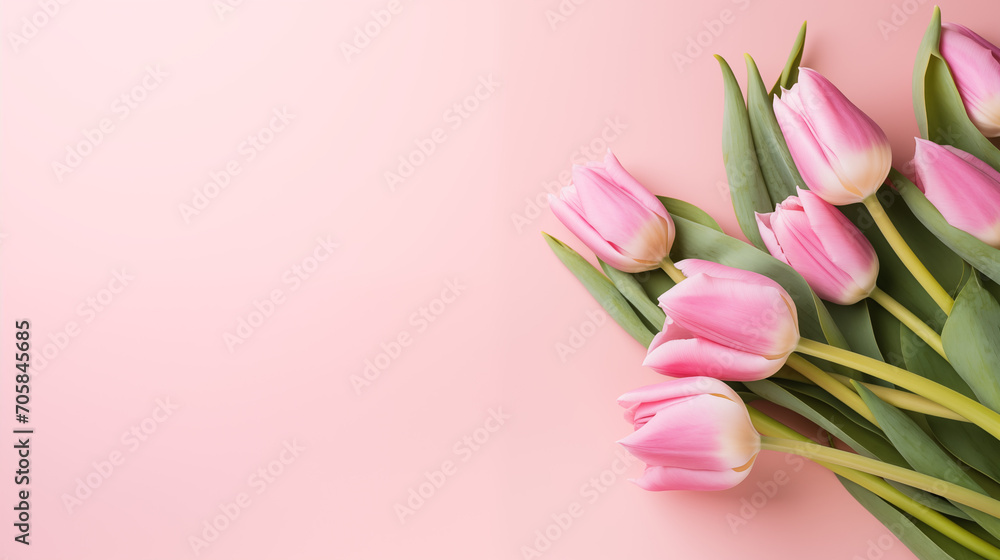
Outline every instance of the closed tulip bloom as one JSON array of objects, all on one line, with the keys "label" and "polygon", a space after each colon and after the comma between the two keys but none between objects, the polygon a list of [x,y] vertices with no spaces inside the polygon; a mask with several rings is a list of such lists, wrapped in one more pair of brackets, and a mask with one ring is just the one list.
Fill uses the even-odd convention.
[{"label": "closed tulip bloom", "polygon": [[800,338],[795,304],[787,292],[776,282],[762,275],[707,261],[688,259],[676,264],[688,278],[660,296],[659,302],[667,317],[662,331],[654,337],[643,364],[660,373],[676,377],[707,376],[730,381],[747,381],[763,379],[778,371],[795,348]]},{"label": "closed tulip bloom", "polygon": [[550,205],[557,218],[602,260],[611,266],[625,272],[640,272],[655,269],[667,257],[674,238],[674,225],[670,216],[658,199],[629,174],[609,150],[603,163],[591,162],[584,166],[574,166],[571,185],[563,188],[557,197],[549,195]]},{"label": "closed tulip bloom", "polygon": [[971,154],[950,146],[944,146],[917,138],[913,164],[917,186],[923,191],[930,202],[938,209],[949,224],[970,234],[995,248],[1000,248],[1000,173]]},{"label": "closed tulip bloom", "polygon": [[723,382],[706,376],[672,380],[638,389],[619,397],[619,404],[627,408],[626,419],[632,423],[635,431],[619,441],[631,454],[647,464],[641,477],[632,481],[644,489],[653,491],[672,490],[721,490],[733,487],[746,478],[760,450],[760,436],[753,427],[746,407],[738,395]]},{"label": "closed tulip bloom", "polygon": [[867,297],[875,287],[879,269],[878,258],[871,244],[856,227],[836,208],[809,191],[798,189],[799,195],[789,197],[777,206],[773,213],[756,214],[759,231],[770,254],[796,270],[822,299],[842,305],[854,304]]},{"label": "closed tulip bloom", "polygon": [[795,164],[809,189],[828,202],[838,206],[859,202],[876,192],[886,178],[891,166],[891,150],[885,134],[877,124],[850,101],[825,77],[808,68],[800,68],[798,83],[773,100],[775,114]]},{"label": "closed tulip bloom", "polygon": [[939,49],[949,66],[969,118],[986,137],[1000,137],[1000,49],[968,28],[958,24],[946,23],[942,25]]}]

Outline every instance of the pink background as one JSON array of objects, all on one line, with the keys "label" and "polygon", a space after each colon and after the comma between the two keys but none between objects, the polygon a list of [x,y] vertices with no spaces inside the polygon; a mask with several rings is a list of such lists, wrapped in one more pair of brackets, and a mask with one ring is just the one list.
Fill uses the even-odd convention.
[{"label": "pink background", "polygon": [[[641,467],[621,464],[616,440],[629,433],[614,397],[659,378],[640,366],[643,350],[616,327],[553,257],[537,232],[545,230],[581,247],[545,209],[528,208],[582,153],[609,145],[650,190],[698,203],[735,234],[720,153],[722,86],[713,52],[727,57],[742,80],[744,50],[753,53],[768,83],[776,77],[803,18],[811,23],[804,64],[821,70],[887,130],[900,161],[910,155],[915,126],[909,98],[913,57],[932,8],[916,0],[643,2],[507,0],[503,2],[220,0],[158,2],[14,0],[0,4],[2,95],[0,135],[0,298],[2,467],[0,559],[524,558],[524,547],[542,546],[544,558],[853,558],[913,558],[825,472],[766,452],[744,485],[719,494],[647,493],[624,481]],[[32,320],[31,548],[13,543],[13,323]],[[945,19],[965,22],[996,42],[994,3],[942,1]],[[435,150],[391,189],[385,175],[429,137]],[[240,171],[193,216],[180,210],[228,167]],[[67,174],[52,169],[81,141],[87,155]],[[358,52],[343,51],[366,23],[374,37]],[[242,319],[257,325],[242,343],[226,346]],[[412,489],[430,496],[399,520]],[[359,386],[368,359],[387,367]],[[28,38],[22,17],[43,22]],[[254,153],[243,143],[253,134],[262,148]],[[261,303],[279,290],[278,305]]]}]

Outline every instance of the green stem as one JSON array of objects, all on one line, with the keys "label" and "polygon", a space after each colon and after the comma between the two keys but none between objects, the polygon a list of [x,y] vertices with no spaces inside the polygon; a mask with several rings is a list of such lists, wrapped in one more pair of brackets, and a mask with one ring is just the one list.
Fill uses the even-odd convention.
[{"label": "green stem", "polygon": [[852,389],[839,382],[826,372],[803,357],[791,354],[785,364],[802,374],[805,378],[826,391],[878,427],[878,423],[871,411],[860,396]]},{"label": "green stem", "polygon": [[1000,441],[1000,414],[976,401],[949,388],[905,370],[865,356],[808,339],[800,339],[796,351],[808,355],[828,360],[868,374],[923,396],[944,406],[982,428]]},{"label": "green stem", "polygon": [[876,286],[869,297],[889,312],[919,337],[940,355],[947,360],[941,337],[937,332],[921,320],[908,309]]},{"label": "green stem", "polygon": [[942,310],[949,316],[954,305],[954,301],[948,293],[937,281],[916,255],[893,224],[875,195],[871,195],[863,201],[883,235],[897,255],[910,272]]},{"label": "green stem", "polygon": [[[988,559],[1000,560],[1000,550],[979,537],[971,533],[940,513],[914,500],[882,479],[867,473],[846,467],[820,461],[815,461],[820,465],[866,489],[915,518],[932,527],[955,542]],[[749,405],[748,410],[755,427],[760,433],[766,436],[778,437],[803,442],[812,441]]]},{"label": "green stem", "polygon": [[686,277],[681,270],[677,268],[669,257],[665,257],[660,266],[675,283],[677,284],[686,279]]},{"label": "green stem", "polygon": [[761,440],[762,449],[794,454],[810,459],[846,467],[890,480],[933,493],[950,500],[979,510],[1000,519],[1000,502],[988,496],[961,486],[930,476],[853,453],[827,447],[811,442],[806,442],[768,436],[763,436]]}]

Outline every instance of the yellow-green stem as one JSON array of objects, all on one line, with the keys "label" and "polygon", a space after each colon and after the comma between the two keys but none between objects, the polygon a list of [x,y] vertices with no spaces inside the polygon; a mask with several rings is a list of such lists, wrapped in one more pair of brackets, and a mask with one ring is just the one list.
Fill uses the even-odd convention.
[{"label": "yellow-green stem", "polygon": [[942,405],[972,422],[1000,440],[1000,414],[976,401],[949,388],[908,371],[862,355],[808,339],[800,339],[796,351],[805,354],[831,361],[871,375],[925,397]]},{"label": "yellow-green stem", "polygon": [[943,358],[947,358],[940,335],[933,329],[921,320],[908,309],[876,286],[869,297],[889,312],[926,343]]},{"label": "yellow-green stem", "polygon": [[[917,519],[932,527],[955,542],[988,559],[1000,560],[1000,550],[955,523],[940,513],[914,500],[882,479],[875,476],[846,467],[819,461],[815,461],[820,465],[868,490]],[[809,443],[811,440],[752,407],[747,407],[756,430],[766,436],[777,437]]]},{"label": "yellow-green stem", "polygon": [[[884,401],[898,408],[932,416],[964,422],[969,422],[966,418],[935,402],[916,394],[879,385],[861,382],[867,388]],[[833,373],[830,373],[831,377],[848,387],[852,387],[850,377]]]},{"label": "yellow-green stem", "polygon": [[798,455],[810,459],[846,467],[897,482],[936,494],[945,498],[971,507],[1000,519],[1000,502],[986,495],[940,479],[853,453],[823,446],[815,443],[768,436],[762,436],[761,447],[765,449]]},{"label": "yellow-green stem", "polygon": [[675,283],[679,283],[687,278],[686,277],[681,270],[677,268],[671,259],[668,257],[663,259],[660,266]]},{"label": "yellow-green stem", "polygon": [[877,426],[878,423],[871,411],[860,396],[851,388],[846,386],[839,382],[823,370],[803,357],[792,353],[786,362],[788,366],[802,374],[805,378],[820,387],[845,404],[853,410]]},{"label": "yellow-green stem", "polygon": [[875,195],[871,195],[863,201],[883,235],[897,255],[910,272],[942,310],[949,316],[954,305],[954,301],[948,293],[937,281],[908,245],[902,236],[893,224]]}]

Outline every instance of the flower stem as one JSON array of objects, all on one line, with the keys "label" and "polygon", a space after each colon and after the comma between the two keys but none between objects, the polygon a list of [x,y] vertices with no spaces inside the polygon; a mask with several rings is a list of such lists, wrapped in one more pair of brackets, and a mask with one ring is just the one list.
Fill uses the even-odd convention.
[{"label": "flower stem", "polygon": [[686,277],[680,269],[678,269],[670,258],[666,256],[661,263],[660,268],[665,271],[670,278],[677,284],[686,279]]},{"label": "flower stem", "polygon": [[787,358],[786,365],[799,372],[807,379],[823,389],[878,427],[878,423],[871,411],[860,396],[851,388],[839,382],[826,372],[803,357],[793,354]]},{"label": "flower stem", "polygon": [[[860,384],[864,386],[885,402],[901,409],[916,412],[922,414],[964,422],[969,422],[966,418],[939,404],[926,398],[907,391],[902,391],[879,385],[861,382]],[[846,376],[833,373],[829,373],[830,376],[847,387],[852,387],[851,378]]]},{"label": "flower stem", "polygon": [[871,195],[863,201],[883,235],[897,255],[910,272],[942,310],[949,316],[954,305],[954,301],[944,288],[937,281],[912,250],[891,221],[875,195]]},{"label": "flower stem", "polygon": [[947,358],[940,335],[933,329],[921,320],[907,308],[876,286],[869,297],[889,312],[925,342],[941,356],[947,360]]},{"label": "flower stem", "polygon": [[[820,461],[815,461],[820,465],[866,489],[917,519],[932,527],[955,542],[988,559],[1000,560],[1000,550],[960,526],[940,513],[914,500],[882,479],[870,474],[846,467]],[[748,409],[755,428],[763,435],[788,439],[803,442],[811,442],[808,438],[748,405]]]},{"label": "flower stem", "polygon": [[853,453],[827,447],[811,442],[806,442],[768,436],[763,436],[761,442],[762,449],[794,454],[810,459],[846,467],[890,480],[933,493],[950,500],[979,510],[1000,519],[1000,502],[986,495],[940,479]]},{"label": "flower stem", "polygon": [[796,351],[808,355],[828,360],[871,375],[925,397],[942,405],[972,422],[1000,440],[1000,414],[976,401],[949,388],[908,371],[871,358],[809,339],[800,339]]}]

